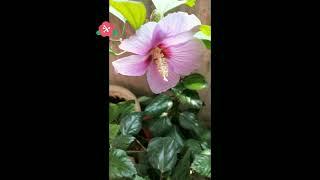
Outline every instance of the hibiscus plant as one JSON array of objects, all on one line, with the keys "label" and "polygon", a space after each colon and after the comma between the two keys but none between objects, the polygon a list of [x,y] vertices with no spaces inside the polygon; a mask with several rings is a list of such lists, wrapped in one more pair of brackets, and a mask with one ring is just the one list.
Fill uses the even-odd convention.
[{"label": "hibiscus plant", "polygon": [[114,101],[109,103],[109,173],[111,179],[133,179],[138,180],[148,179],[152,180],[165,179],[172,180],[203,179],[211,177],[211,156],[210,129],[208,129],[199,121],[197,116],[204,104],[200,99],[197,91],[207,87],[207,84],[202,75],[198,74],[192,74],[182,79],[177,85],[166,92],[151,97],[143,96],[138,98],[140,104],[142,108],[142,112],[135,112],[134,105],[135,101]]},{"label": "hibiscus plant", "polygon": [[121,20],[124,24],[121,35],[125,35],[125,24],[129,23],[136,33],[128,38],[115,40],[110,36],[110,43],[119,43],[118,47],[123,51],[118,53],[110,47],[109,52],[114,55],[122,55],[128,53],[128,55],[111,62],[117,74],[129,76],[141,76],[146,74],[149,87],[155,95],[151,97],[143,96],[138,99],[142,108],[141,112],[135,112],[134,101],[109,101],[109,173],[111,179],[130,179],[141,180],[145,179],[158,180],[202,179],[211,177],[211,157],[210,130],[206,128],[198,118],[198,114],[204,105],[197,92],[208,86],[204,77],[200,74],[193,72],[199,68],[204,48],[211,49],[211,26],[202,24],[195,15],[182,12],[172,12],[176,7],[184,5],[192,7],[196,4],[196,0],[152,0],[155,7],[149,18],[146,17],[147,11],[143,3],[138,1],[120,0],[110,0],[109,12]]}]

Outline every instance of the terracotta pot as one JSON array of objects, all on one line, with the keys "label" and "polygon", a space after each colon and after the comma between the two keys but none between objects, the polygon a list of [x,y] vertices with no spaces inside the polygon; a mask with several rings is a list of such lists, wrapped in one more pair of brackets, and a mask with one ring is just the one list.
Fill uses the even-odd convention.
[{"label": "terracotta pot", "polygon": [[109,85],[109,96],[113,97],[117,97],[121,99],[130,100],[135,100],[135,110],[136,112],[140,112],[141,110],[141,108],[136,96],[130,91],[127,89],[123,87],[115,85]]}]

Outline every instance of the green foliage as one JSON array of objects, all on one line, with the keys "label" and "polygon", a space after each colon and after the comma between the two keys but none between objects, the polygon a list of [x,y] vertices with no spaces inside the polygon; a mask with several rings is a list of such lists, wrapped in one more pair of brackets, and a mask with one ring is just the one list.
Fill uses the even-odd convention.
[{"label": "green foliage", "polygon": [[184,4],[190,7],[194,7],[196,0],[152,0],[153,4],[155,5],[156,9],[162,16],[167,12],[183,4]]},{"label": "green foliage", "polygon": [[113,178],[121,178],[125,177],[130,178],[137,174],[136,170],[132,161],[130,160],[125,151],[118,149],[111,149],[109,152],[109,169],[110,177]]},{"label": "green foliage", "polygon": [[167,111],[172,108],[173,102],[170,97],[164,94],[161,94],[156,97],[150,103],[145,109],[144,111],[145,115],[150,115],[148,116],[156,117]]},{"label": "green foliage", "polygon": [[199,174],[203,176],[210,177],[211,177],[211,151],[210,149],[206,149],[208,150],[204,150],[201,154],[196,155],[194,160],[192,164],[191,165],[191,169],[198,173]]},{"label": "green foliage", "polygon": [[[198,119],[197,112],[204,106],[197,91],[205,88],[208,86],[203,76],[199,74],[192,74],[187,76],[175,87],[171,89],[171,93],[164,93],[151,97],[143,96],[138,99],[142,108],[142,112],[134,112],[134,101],[126,101],[115,104],[109,103],[109,117],[112,118],[109,122],[109,136],[110,146],[109,153],[111,166],[110,175],[115,178],[139,180],[160,179],[160,175],[164,179],[177,180],[181,179],[190,180],[194,177],[200,178],[207,177],[211,177],[210,153],[211,149],[209,142],[211,135],[209,130],[206,130]],[[152,139],[151,140],[144,136],[145,130],[150,131]],[[184,109],[180,108],[182,106],[188,107]]]},{"label": "green foliage", "polygon": [[169,137],[157,137],[153,139],[152,139],[148,146],[147,153],[148,151],[148,157],[150,163],[153,168],[160,170],[161,173],[163,173],[170,170],[175,166],[177,159],[177,150],[175,144],[174,139],[173,139]]},{"label": "green foliage", "polygon": [[113,139],[111,143],[111,147],[114,148],[118,149],[127,150],[127,149],[130,145],[135,139],[133,136],[129,135],[120,135]]},{"label": "green foliage", "polygon": [[138,134],[142,127],[142,123],[141,122],[142,118],[142,114],[139,112],[133,112],[135,113],[131,113],[125,116],[121,120],[120,126],[120,130],[122,135],[134,135]]},{"label": "green foliage", "polygon": [[189,175],[190,171],[191,157],[191,152],[192,151],[188,150],[187,151],[183,157],[177,164],[177,165],[174,169],[172,177],[172,180],[182,180],[180,179],[186,180],[190,180],[190,176]]},{"label": "green foliage", "polygon": [[208,86],[207,82],[206,82],[204,77],[200,74],[196,74],[198,73],[185,77],[187,78],[183,79],[182,84],[183,82],[184,87],[190,90],[200,90],[206,88]]},{"label": "green foliage", "polygon": [[163,116],[158,118],[153,121],[152,122],[149,128],[150,128],[151,133],[155,136],[162,136],[172,128],[172,124],[170,118],[167,116]]},{"label": "green foliage", "polygon": [[139,29],[141,25],[145,22],[146,16],[146,9],[143,3],[141,2],[125,0],[120,1],[118,0],[110,0],[109,2],[111,7],[113,8],[123,16],[135,30]]},{"label": "green foliage", "polygon": [[190,7],[191,7],[195,6],[196,2],[196,0],[187,0],[187,2],[185,4]]},{"label": "green foliage", "polygon": [[119,125],[115,124],[109,124],[109,139],[112,140],[116,137],[119,131],[120,127]]},{"label": "green foliage", "polygon": [[199,39],[203,42],[207,49],[211,49],[211,26],[207,25],[201,25],[199,29],[201,31],[199,31],[193,36]]}]

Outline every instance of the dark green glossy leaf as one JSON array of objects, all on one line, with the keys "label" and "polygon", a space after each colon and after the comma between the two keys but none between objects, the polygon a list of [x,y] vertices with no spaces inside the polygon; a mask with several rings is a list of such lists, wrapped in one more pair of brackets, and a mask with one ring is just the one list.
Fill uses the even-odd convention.
[{"label": "dark green glossy leaf", "polygon": [[113,149],[109,150],[109,173],[111,178],[120,178],[124,177],[131,178],[137,173],[133,163],[127,155],[125,151],[118,149]]},{"label": "dark green glossy leaf", "polygon": [[147,148],[148,156],[149,161],[152,167],[159,170],[163,173],[169,171],[175,166],[177,159],[177,152],[174,139],[170,137],[156,137],[151,140],[150,143]]},{"label": "dark green glossy leaf", "polygon": [[181,127],[188,130],[193,130],[191,131],[195,132],[198,136],[200,133],[201,128],[196,116],[194,113],[187,112],[183,112],[179,114],[179,123]]},{"label": "dark green glossy leaf", "polygon": [[133,180],[146,180],[146,179],[137,175],[136,174]]},{"label": "dark green glossy leaf", "polygon": [[142,123],[141,122],[142,118],[142,114],[139,112],[134,112],[125,116],[121,119],[120,128],[121,134],[124,135],[135,135],[139,133],[142,127]]},{"label": "dark green glossy leaf", "polygon": [[190,171],[191,157],[191,152],[192,151],[188,150],[187,151],[183,157],[177,164],[177,165],[174,169],[173,174],[171,178],[173,180],[190,180],[190,174],[189,176]]},{"label": "dark green glossy leaf", "polygon": [[165,134],[167,132],[172,128],[172,124],[170,118],[167,116],[163,116],[158,118],[157,118],[153,120],[152,121],[150,127],[149,127],[151,132],[153,136],[161,136]]},{"label": "dark green glossy leaf", "polygon": [[185,141],[185,147],[187,147],[190,151],[192,153],[193,157],[197,154],[200,154],[202,151],[201,142],[197,140],[193,139],[189,139]]},{"label": "dark green glossy leaf", "polygon": [[112,148],[120,149],[125,150],[126,150],[135,139],[133,136],[127,135],[121,135],[119,136],[118,136],[112,140],[111,144]]},{"label": "dark green glossy leaf", "polygon": [[180,94],[186,89],[183,84],[184,83],[179,82],[181,83],[178,83],[175,87],[171,88],[171,90],[175,95]]},{"label": "dark green glossy leaf", "polygon": [[200,99],[199,94],[195,91],[187,89],[180,93],[175,93],[175,94],[178,99],[180,103],[188,108],[192,108],[199,109],[202,107],[203,103]]},{"label": "dark green glossy leaf", "polygon": [[154,97],[142,96],[138,98],[139,103],[144,106],[146,106],[151,103],[151,102],[153,98]]},{"label": "dark green glossy leaf", "polygon": [[180,152],[184,145],[184,141],[180,132],[179,131],[177,126],[174,126],[168,134],[167,136],[173,138],[175,142],[175,145],[177,149],[177,152]]},{"label": "dark green glossy leaf", "polygon": [[192,74],[184,78],[182,82],[183,82],[183,84],[187,89],[194,90],[200,90],[207,87],[208,85],[204,77],[200,74],[196,73],[197,74]]},{"label": "dark green glossy leaf", "polygon": [[196,155],[194,160],[192,164],[191,165],[191,169],[195,171],[199,174],[203,176],[210,177],[211,177],[211,150],[209,149],[201,152],[201,154]]},{"label": "dark green glossy leaf", "polygon": [[159,116],[164,112],[168,111],[172,107],[173,103],[170,97],[166,95],[162,94],[160,94],[151,101],[149,105],[145,108],[144,113],[147,115],[151,115],[149,116],[155,117]]}]

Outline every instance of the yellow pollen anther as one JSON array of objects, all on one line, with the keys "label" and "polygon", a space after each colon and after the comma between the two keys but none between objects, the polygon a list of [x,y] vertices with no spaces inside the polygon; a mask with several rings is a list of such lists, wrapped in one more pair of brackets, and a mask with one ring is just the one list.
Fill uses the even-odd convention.
[{"label": "yellow pollen anther", "polygon": [[163,78],[164,81],[168,81],[168,79],[167,79],[169,71],[168,70],[168,65],[167,60],[168,59],[164,58],[164,54],[163,54],[161,49],[157,47],[156,48],[152,50],[151,55],[152,55],[152,59],[157,66],[157,68],[160,74]]}]

